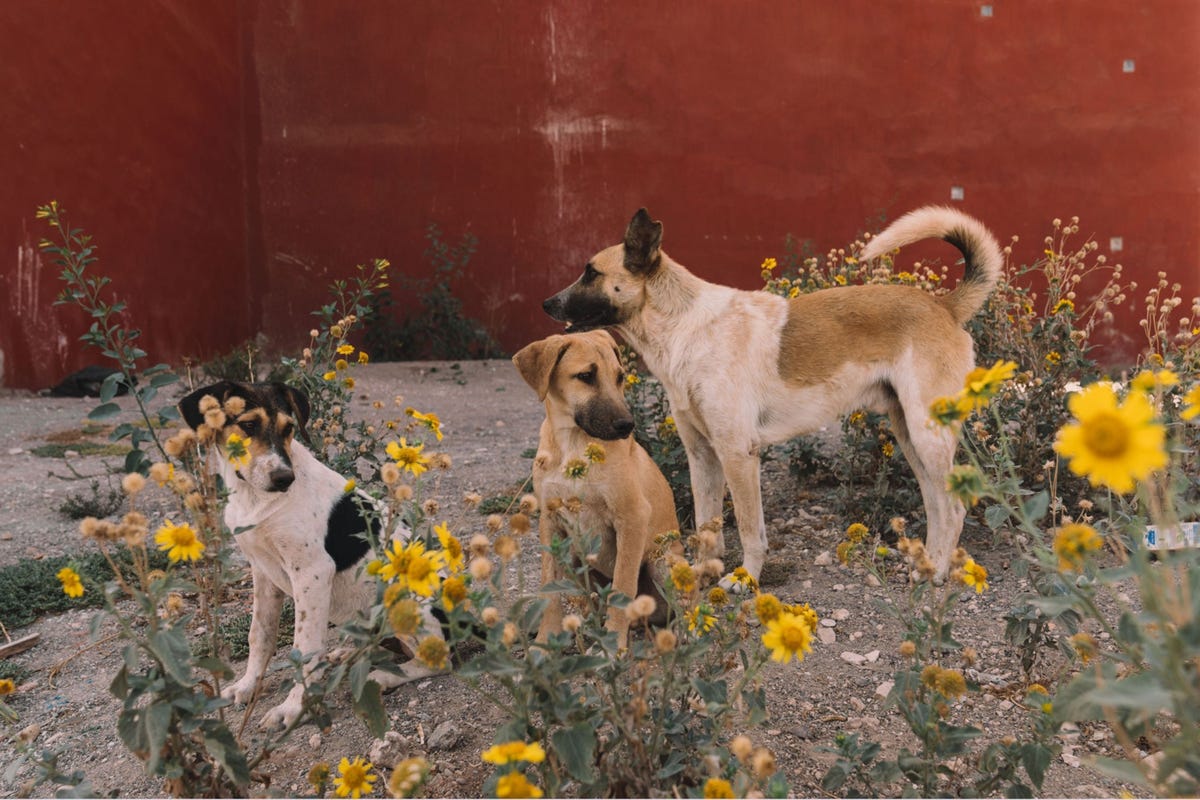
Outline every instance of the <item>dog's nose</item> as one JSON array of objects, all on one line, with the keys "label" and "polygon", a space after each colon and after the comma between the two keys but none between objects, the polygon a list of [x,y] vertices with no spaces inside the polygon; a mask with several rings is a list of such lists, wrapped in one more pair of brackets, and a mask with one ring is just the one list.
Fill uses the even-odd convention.
[{"label": "dog's nose", "polygon": [[270,487],[271,491],[284,492],[291,486],[295,479],[294,471],[290,469],[283,468],[273,470],[269,473]]},{"label": "dog's nose", "polygon": [[562,302],[559,295],[557,294],[544,300],[542,304],[543,310],[552,318],[556,320],[562,321]]},{"label": "dog's nose", "polygon": [[635,426],[632,418],[614,421],[613,427],[619,438],[627,438],[633,431]]}]

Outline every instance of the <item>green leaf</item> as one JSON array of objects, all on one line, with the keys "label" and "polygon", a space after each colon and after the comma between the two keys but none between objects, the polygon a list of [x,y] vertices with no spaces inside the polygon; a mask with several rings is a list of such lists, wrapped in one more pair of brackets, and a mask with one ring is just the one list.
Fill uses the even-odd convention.
[{"label": "green leaf", "polygon": [[87,416],[87,420],[100,421],[109,419],[121,413],[122,409],[119,405],[113,402],[106,402],[94,408]]},{"label": "green leaf", "polygon": [[106,403],[110,401],[115,397],[119,387],[124,384],[123,378],[123,374],[119,372],[113,372],[105,378],[100,388],[99,397],[102,403]]},{"label": "green leaf", "polygon": [[553,748],[569,774],[581,783],[592,783],[595,779],[595,755],[597,740],[592,722],[584,722],[573,727],[556,731],[550,737]]},{"label": "green leaf", "polygon": [[1049,495],[1046,490],[1042,490],[1024,503],[1024,515],[1028,521],[1036,523],[1042,519],[1046,513],[1049,507]]},{"label": "green leaf", "polygon": [[1148,786],[1145,775],[1131,762],[1124,760],[1119,760],[1102,757],[1095,757],[1092,764],[1098,771],[1112,778],[1125,782],[1143,786]]},{"label": "green leaf", "polygon": [[250,781],[250,772],[246,756],[228,727],[223,724],[216,723],[205,726],[204,735],[205,746],[209,753],[220,765],[237,786],[247,786]]},{"label": "green leaf", "polygon": [[129,473],[138,472],[144,476],[149,473],[150,461],[146,454],[139,450],[133,449],[127,455],[124,464],[124,472]]},{"label": "green leaf", "polygon": [[1000,504],[990,505],[985,511],[984,516],[985,522],[991,530],[995,530],[1004,525],[1009,520],[1009,512],[1007,508]]},{"label": "green leaf", "polygon": [[170,730],[172,711],[170,704],[164,700],[147,706],[142,711],[142,720],[145,732],[145,740],[150,752],[146,764],[146,771],[154,775],[158,769]]},{"label": "green leaf", "polygon": [[1036,787],[1040,789],[1044,780],[1045,774],[1052,759],[1053,752],[1047,747],[1034,741],[1021,746],[1021,760],[1026,772]]},{"label": "green leaf", "polygon": [[179,376],[173,373],[166,372],[153,375],[150,381],[150,385],[156,388],[160,388],[164,386],[170,385],[179,381]]},{"label": "green leaf", "polygon": [[153,632],[148,638],[147,643],[151,651],[159,660],[169,675],[183,685],[190,686],[194,683],[189,662],[191,654],[187,641],[181,628],[175,627]]},{"label": "green leaf", "polygon": [[383,738],[389,727],[389,721],[383,705],[381,687],[375,680],[367,680],[358,697],[352,697],[352,704],[354,712],[363,722],[374,737],[378,739]]}]

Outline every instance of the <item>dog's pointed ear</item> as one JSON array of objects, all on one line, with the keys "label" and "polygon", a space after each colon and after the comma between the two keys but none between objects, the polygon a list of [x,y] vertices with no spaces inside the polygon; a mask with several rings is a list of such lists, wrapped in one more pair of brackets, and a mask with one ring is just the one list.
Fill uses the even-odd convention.
[{"label": "dog's pointed ear", "polygon": [[274,382],[270,385],[284,408],[288,408],[296,424],[301,437],[305,443],[312,445],[307,429],[307,423],[310,417],[311,410],[309,398],[305,392],[301,390],[281,382]]},{"label": "dog's pointed ear", "polygon": [[568,337],[560,335],[554,335],[545,339],[534,342],[524,347],[513,356],[512,360],[518,371],[529,386],[534,389],[540,400],[545,400],[554,370],[571,343]]},{"label": "dog's pointed ear", "polygon": [[624,235],[624,265],[630,272],[647,274],[653,271],[659,265],[663,226],[661,222],[652,220],[646,208],[641,208],[634,215]]},{"label": "dog's pointed ear", "polygon": [[200,409],[201,400],[206,396],[212,396],[223,405],[225,400],[236,394],[244,394],[240,384],[232,381],[224,380],[217,383],[202,387],[194,391],[183,398],[176,404],[184,421],[195,431],[204,421],[204,414]]}]

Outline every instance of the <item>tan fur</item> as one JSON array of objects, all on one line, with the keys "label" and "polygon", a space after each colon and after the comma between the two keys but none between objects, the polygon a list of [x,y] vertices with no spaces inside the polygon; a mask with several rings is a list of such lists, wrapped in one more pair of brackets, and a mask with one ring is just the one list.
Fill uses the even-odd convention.
[{"label": "tan fur", "polygon": [[911,287],[874,285],[828,289],[788,300],[763,292],[748,292],[705,282],[661,250],[662,226],[641,209],[632,219],[622,244],[603,249],[591,259],[583,277],[542,304],[552,317],[581,327],[616,326],[665,387],[689,463],[698,521],[720,516],[727,484],[732,495],[746,569],[757,578],[767,547],[759,480],[759,448],[819,429],[850,410],[866,408],[888,414],[893,431],[920,484],[928,521],[927,549],[941,576],[946,573],[966,512],[944,487],[956,448],[956,432],[931,424],[927,410],[936,398],[957,392],[974,364],[973,343],[961,325],[976,312],[997,281],[1003,263],[998,245],[983,225],[953,208],[927,207],[908,213],[871,241],[862,256],[875,257],[926,237],[944,238],[964,253],[965,279],[949,295],[935,296]]},{"label": "tan fur", "polygon": [[[602,441],[581,428],[576,419],[601,426],[611,421],[601,417],[611,415],[631,421],[622,391],[623,376],[612,337],[603,330],[568,336],[553,336],[526,346],[513,357],[514,364],[545,405],[546,416],[541,427],[533,472],[534,489],[541,509],[539,531],[542,547],[542,585],[561,578],[557,562],[548,552],[553,541],[569,536],[600,536],[600,548],[588,563],[611,581],[614,590],[632,598],[639,594],[639,573],[650,568],[655,536],[679,528],[670,487],[648,454],[630,436]],[[538,634],[539,641],[561,630],[563,613],[561,593],[546,593],[548,604]],[[594,441],[604,447],[604,460],[589,464],[585,478],[571,479],[564,474],[564,466],[572,459],[583,458],[587,446]],[[617,633],[619,646],[626,647],[629,623],[622,610],[611,608],[607,627]]]}]

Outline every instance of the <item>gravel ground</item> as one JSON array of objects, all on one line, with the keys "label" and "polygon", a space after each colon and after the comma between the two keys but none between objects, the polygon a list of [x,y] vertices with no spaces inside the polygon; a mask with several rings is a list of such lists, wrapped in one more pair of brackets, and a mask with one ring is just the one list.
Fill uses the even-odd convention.
[{"label": "gravel ground", "polygon": [[[886,684],[899,665],[900,626],[876,606],[882,592],[862,573],[841,566],[829,554],[849,522],[828,513],[817,490],[799,492],[793,480],[769,469],[763,481],[770,535],[769,588],[787,602],[809,602],[822,615],[822,640],[801,664],[766,668],[769,722],[750,736],[773,750],[796,796],[823,796],[819,780],[832,758],[820,750],[841,730],[883,743],[885,755],[916,744],[896,712],[881,707]],[[543,409],[507,360],[461,363],[373,364],[358,368],[355,412],[366,418],[383,414],[369,404],[401,394],[406,404],[440,415],[446,436],[441,446],[455,461],[430,494],[442,500],[441,516],[464,538],[483,530],[482,518],[459,502],[464,490],[488,496],[511,493],[529,473],[530,461],[521,454],[535,445]],[[305,776],[312,764],[360,754],[385,767],[409,755],[426,755],[436,766],[427,792],[431,796],[478,796],[489,770],[478,758],[503,718],[455,676],[447,675],[400,688],[384,700],[394,728],[385,740],[373,741],[351,714],[347,697],[333,698],[336,722],[328,733],[304,727],[267,764],[274,791],[292,795],[307,791]],[[155,796],[162,789],[121,746],[113,730],[117,705],[106,690],[120,660],[115,642],[89,640],[90,609],[47,617],[11,635],[40,634],[40,644],[15,658],[32,675],[11,700],[22,725],[39,724],[42,746],[65,746],[63,765],[85,769],[97,791],[119,790],[124,796]],[[30,451],[47,442],[75,437],[95,400],[47,398],[12,392],[0,395],[0,565],[84,549],[75,524],[56,510],[66,497],[87,487],[88,480],[63,480],[72,473],[101,476],[119,457],[69,456],[64,460],[35,456]],[[991,590],[963,601],[954,622],[956,638],[980,652],[979,672],[993,683],[956,705],[953,719],[982,726],[989,741],[1021,730],[1019,663],[1003,640],[1003,616],[1024,584],[1009,569],[1016,550],[977,527],[969,527],[962,542],[991,573]],[[1042,795],[1065,797],[1114,796],[1125,787],[1103,778],[1086,763],[1089,754],[1118,755],[1116,743],[1105,726],[1088,724],[1064,735],[1065,753],[1051,766]],[[151,492],[146,504],[154,522],[169,508],[168,498]],[[25,765],[0,790],[12,797],[33,772]],[[535,554],[527,552],[520,564],[527,586],[536,584]],[[249,608],[249,581],[236,588],[232,603]],[[0,779],[5,780],[11,754],[0,757]],[[889,588],[902,592],[903,578],[895,577]],[[41,785],[34,794],[51,795],[54,789]],[[727,531],[729,547],[736,552],[736,536]]]}]

